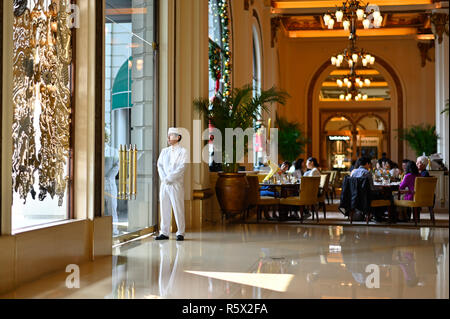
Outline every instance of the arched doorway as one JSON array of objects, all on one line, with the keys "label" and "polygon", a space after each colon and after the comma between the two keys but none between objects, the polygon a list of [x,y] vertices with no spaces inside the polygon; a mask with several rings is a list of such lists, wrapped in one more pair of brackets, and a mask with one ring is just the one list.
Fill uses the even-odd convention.
[{"label": "arched doorway", "polygon": [[[322,143],[326,149],[321,153],[327,154],[326,162],[326,166],[332,169],[339,169],[347,170],[351,165],[352,156],[354,140],[353,139],[354,123],[343,114],[340,116],[337,114],[329,119],[325,122],[324,133],[325,143]],[[321,166],[324,167],[323,160],[321,159],[322,163]]]},{"label": "arched doorway", "polygon": [[[328,162],[325,127],[328,120],[337,116],[344,116],[350,119],[354,124],[355,142],[358,136],[357,125],[358,121],[365,115],[371,114],[379,118],[384,124],[383,134],[378,135],[383,142],[380,149],[388,154],[394,160],[403,159],[403,149],[404,143],[397,138],[391,131],[403,128],[403,89],[400,81],[392,67],[381,58],[376,57],[377,62],[373,69],[366,70],[373,79],[373,89],[378,92],[368,99],[363,101],[341,101],[337,92],[336,77],[344,75],[338,73],[345,70],[337,70],[326,60],[313,76],[308,90],[307,101],[307,134],[316,142],[309,145],[307,153],[320,159],[322,167],[329,167]],[[357,143],[354,143],[352,156],[354,160],[358,155]],[[328,85],[327,92],[323,90],[324,85]]]}]

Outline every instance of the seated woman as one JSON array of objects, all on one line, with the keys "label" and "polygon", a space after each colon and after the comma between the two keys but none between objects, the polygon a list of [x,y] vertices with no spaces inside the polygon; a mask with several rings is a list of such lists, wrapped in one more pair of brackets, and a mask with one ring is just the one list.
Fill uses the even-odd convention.
[{"label": "seated woman", "polygon": [[[404,173],[405,175],[399,187],[400,192],[404,194],[403,200],[414,200],[414,192],[415,180],[420,174],[415,162],[413,161],[409,161],[406,165]],[[397,208],[399,216],[399,221],[407,221],[410,217],[411,212],[410,209],[406,210]]]},{"label": "seated woman", "polygon": [[405,175],[399,187],[400,190],[406,190],[408,191],[404,193],[404,200],[413,200],[414,196],[414,192],[415,180],[419,175],[419,171],[416,165],[413,161],[409,161],[406,166],[405,173]]},{"label": "seated woman", "polygon": [[289,171],[289,173],[292,173],[294,177],[298,180],[300,180],[303,175],[304,164],[304,160],[303,159],[299,159],[295,161],[294,162],[292,166]]},{"label": "seated woman", "polygon": [[303,176],[308,177],[317,176],[315,177],[320,177],[321,175],[321,174],[318,168],[319,166],[319,165],[316,158],[312,157],[309,157],[307,161],[306,166],[308,170],[309,171],[305,172]]}]

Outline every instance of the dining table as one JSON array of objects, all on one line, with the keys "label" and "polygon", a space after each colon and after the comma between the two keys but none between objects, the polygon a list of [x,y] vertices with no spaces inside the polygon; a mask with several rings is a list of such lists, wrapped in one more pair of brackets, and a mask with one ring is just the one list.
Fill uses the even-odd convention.
[{"label": "dining table", "polygon": [[261,183],[258,185],[268,187],[270,191],[271,190],[275,192],[276,198],[285,198],[293,196],[297,196],[299,195],[300,187],[300,183],[270,183],[272,184],[266,183]]}]

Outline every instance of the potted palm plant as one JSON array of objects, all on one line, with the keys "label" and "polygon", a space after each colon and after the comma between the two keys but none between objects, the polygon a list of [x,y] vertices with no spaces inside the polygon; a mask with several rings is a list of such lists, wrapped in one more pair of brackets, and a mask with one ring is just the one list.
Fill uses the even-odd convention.
[{"label": "potted palm plant", "polygon": [[423,124],[419,125],[414,125],[408,128],[404,129],[398,130],[399,134],[399,138],[406,141],[409,145],[416,153],[417,156],[420,156],[424,154],[428,156],[437,152],[437,142],[439,137],[436,133],[436,127],[429,124]]},{"label": "potted palm plant", "polygon": [[[244,131],[249,128],[253,128],[255,121],[262,117],[263,113],[268,111],[270,106],[274,103],[285,104],[288,97],[288,93],[278,90],[274,87],[257,94],[252,86],[248,85],[241,88],[234,88],[229,96],[224,96],[219,93],[216,97],[211,100],[200,98],[193,101],[194,107],[198,113],[202,116],[205,122],[210,124],[222,134],[222,143],[221,147],[223,173],[219,173],[219,177],[216,186],[216,194],[220,205],[223,212],[228,216],[233,213],[240,213],[247,208],[248,192],[249,186],[244,174],[238,174],[239,165],[237,155],[236,143],[233,142],[233,146],[228,153],[225,144],[226,128],[235,130],[239,128]],[[249,141],[246,137],[244,140],[244,156],[247,154]]]},{"label": "potted palm plant", "polygon": [[276,124],[279,130],[278,133],[279,142],[278,143],[278,152],[281,157],[286,161],[292,162],[297,159],[300,155],[304,153],[306,144],[311,142],[309,138],[305,135],[299,123],[295,122],[290,122],[286,119],[278,116],[277,113],[276,120]]}]

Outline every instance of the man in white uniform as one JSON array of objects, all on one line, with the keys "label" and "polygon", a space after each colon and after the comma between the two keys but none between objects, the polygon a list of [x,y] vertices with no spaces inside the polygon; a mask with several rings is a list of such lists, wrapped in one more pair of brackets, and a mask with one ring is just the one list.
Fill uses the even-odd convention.
[{"label": "man in white uniform", "polygon": [[161,220],[160,235],[156,237],[156,240],[165,240],[169,239],[169,235],[171,222],[171,207],[173,209],[177,225],[176,241],[183,241],[185,234],[185,221],[184,198],[184,176],[187,151],[179,143],[182,137],[180,131],[176,128],[170,128],[168,134],[168,141],[169,147],[163,149],[158,160],[158,170],[161,181],[160,195],[161,215]]}]

